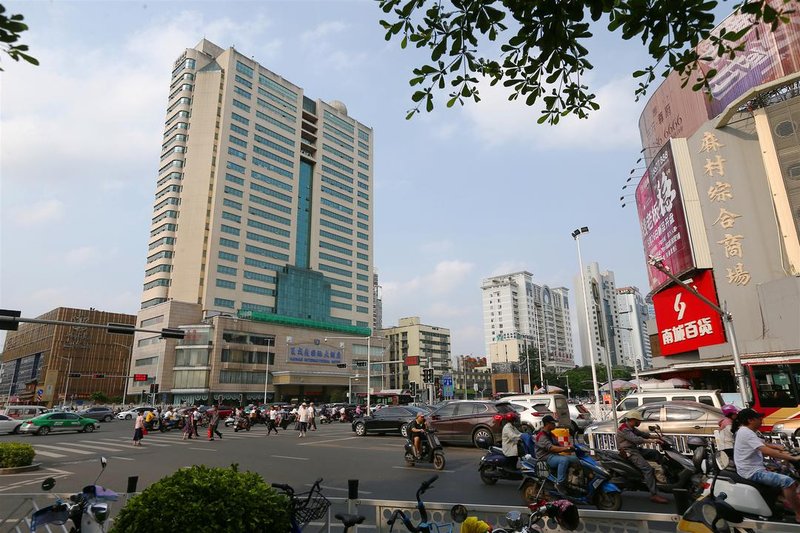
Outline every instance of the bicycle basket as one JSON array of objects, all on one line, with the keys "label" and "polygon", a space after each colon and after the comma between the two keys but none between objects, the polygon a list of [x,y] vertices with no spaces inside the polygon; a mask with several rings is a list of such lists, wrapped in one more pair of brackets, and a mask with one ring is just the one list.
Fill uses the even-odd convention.
[{"label": "bicycle basket", "polygon": [[306,525],[313,520],[317,520],[325,516],[330,506],[329,500],[318,489],[295,495],[293,503],[293,511],[296,521],[301,524]]}]

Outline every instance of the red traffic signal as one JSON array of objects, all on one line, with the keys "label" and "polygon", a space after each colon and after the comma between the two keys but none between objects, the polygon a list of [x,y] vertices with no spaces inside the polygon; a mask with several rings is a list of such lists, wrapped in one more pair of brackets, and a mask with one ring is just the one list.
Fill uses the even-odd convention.
[{"label": "red traffic signal", "polygon": [[133,377],[134,382],[142,382],[147,381],[149,375],[145,374],[134,374]]},{"label": "red traffic signal", "polygon": [[93,377],[96,378],[105,378],[105,374],[93,374]]}]

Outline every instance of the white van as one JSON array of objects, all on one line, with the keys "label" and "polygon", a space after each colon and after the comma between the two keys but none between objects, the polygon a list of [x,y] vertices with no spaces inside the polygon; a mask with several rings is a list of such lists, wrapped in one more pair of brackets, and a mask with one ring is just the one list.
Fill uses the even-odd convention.
[{"label": "white van", "polygon": [[547,410],[555,414],[558,421],[558,426],[564,428],[571,428],[571,422],[567,400],[565,396],[561,394],[535,394],[533,395],[518,395],[504,396],[501,401],[533,406],[539,404],[543,404]]},{"label": "white van", "polygon": [[652,390],[634,393],[627,396],[617,404],[617,413],[625,413],[644,404],[668,401],[691,401],[715,407],[719,409],[725,404],[719,389],[715,390],[660,389]]},{"label": "white van", "polygon": [[20,420],[33,418],[49,411],[48,409],[42,406],[30,405],[13,405],[5,408],[2,413],[11,418]]}]

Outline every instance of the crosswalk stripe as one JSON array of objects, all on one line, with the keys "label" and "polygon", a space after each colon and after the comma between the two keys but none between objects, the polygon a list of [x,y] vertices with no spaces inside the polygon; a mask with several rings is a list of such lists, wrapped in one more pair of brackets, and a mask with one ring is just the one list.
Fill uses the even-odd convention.
[{"label": "crosswalk stripe", "polygon": [[39,455],[47,457],[58,458],[66,457],[66,455],[50,452],[39,450],[35,448],[36,455]]},{"label": "crosswalk stripe", "polygon": [[[107,438],[105,439],[98,439],[98,441],[107,442],[112,443],[109,445],[115,446],[119,446],[122,444],[130,444],[132,443],[131,439],[125,438],[121,439],[111,439]],[[161,447],[169,447],[171,444],[161,444],[152,442],[148,442],[148,445],[152,446]],[[147,441],[147,437],[145,437],[144,441]]]},{"label": "crosswalk stripe", "polygon": [[[110,445],[102,444],[104,445],[92,444],[87,444],[70,442],[69,446],[76,446],[84,448],[96,449],[106,451],[110,451],[115,452],[120,450],[121,448]],[[85,440],[81,442],[86,442]]]},{"label": "crosswalk stripe", "polygon": [[66,449],[65,446],[55,446],[49,445],[37,444],[34,448],[43,448],[52,449],[60,451],[65,451],[78,454],[85,455],[92,455],[96,452],[94,452],[83,450],[78,450]]}]

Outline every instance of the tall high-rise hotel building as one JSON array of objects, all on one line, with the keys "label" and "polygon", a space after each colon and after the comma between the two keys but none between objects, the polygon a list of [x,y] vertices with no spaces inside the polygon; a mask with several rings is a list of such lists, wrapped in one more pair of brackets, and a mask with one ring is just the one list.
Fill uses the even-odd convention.
[{"label": "tall high-rise hotel building", "polygon": [[[373,131],[348,115],[345,105],[337,101],[326,102],[304,96],[305,91],[232,48],[224,49],[204,39],[196,47],[185,50],[173,65],[152,218],[139,323],[164,327],[209,322],[213,316],[233,316],[298,327],[310,326],[357,335],[370,334],[373,310]],[[162,390],[176,390],[176,396],[215,392],[215,375],[181,385],[171,384],[168,376],[184,368],[186,361],[171,361],[172,347],[145,334],[138,334],[133,356],[134,371],[150,369],[151,381],[159,380]],[[272,331],[250,345],[271,345],[270,361],[281,344],[288,345],[303,333]],[[227,387],[229,393],[248,391],[247,375],[239,387]],[[220,339],[228,343],[231,335]]]}]

